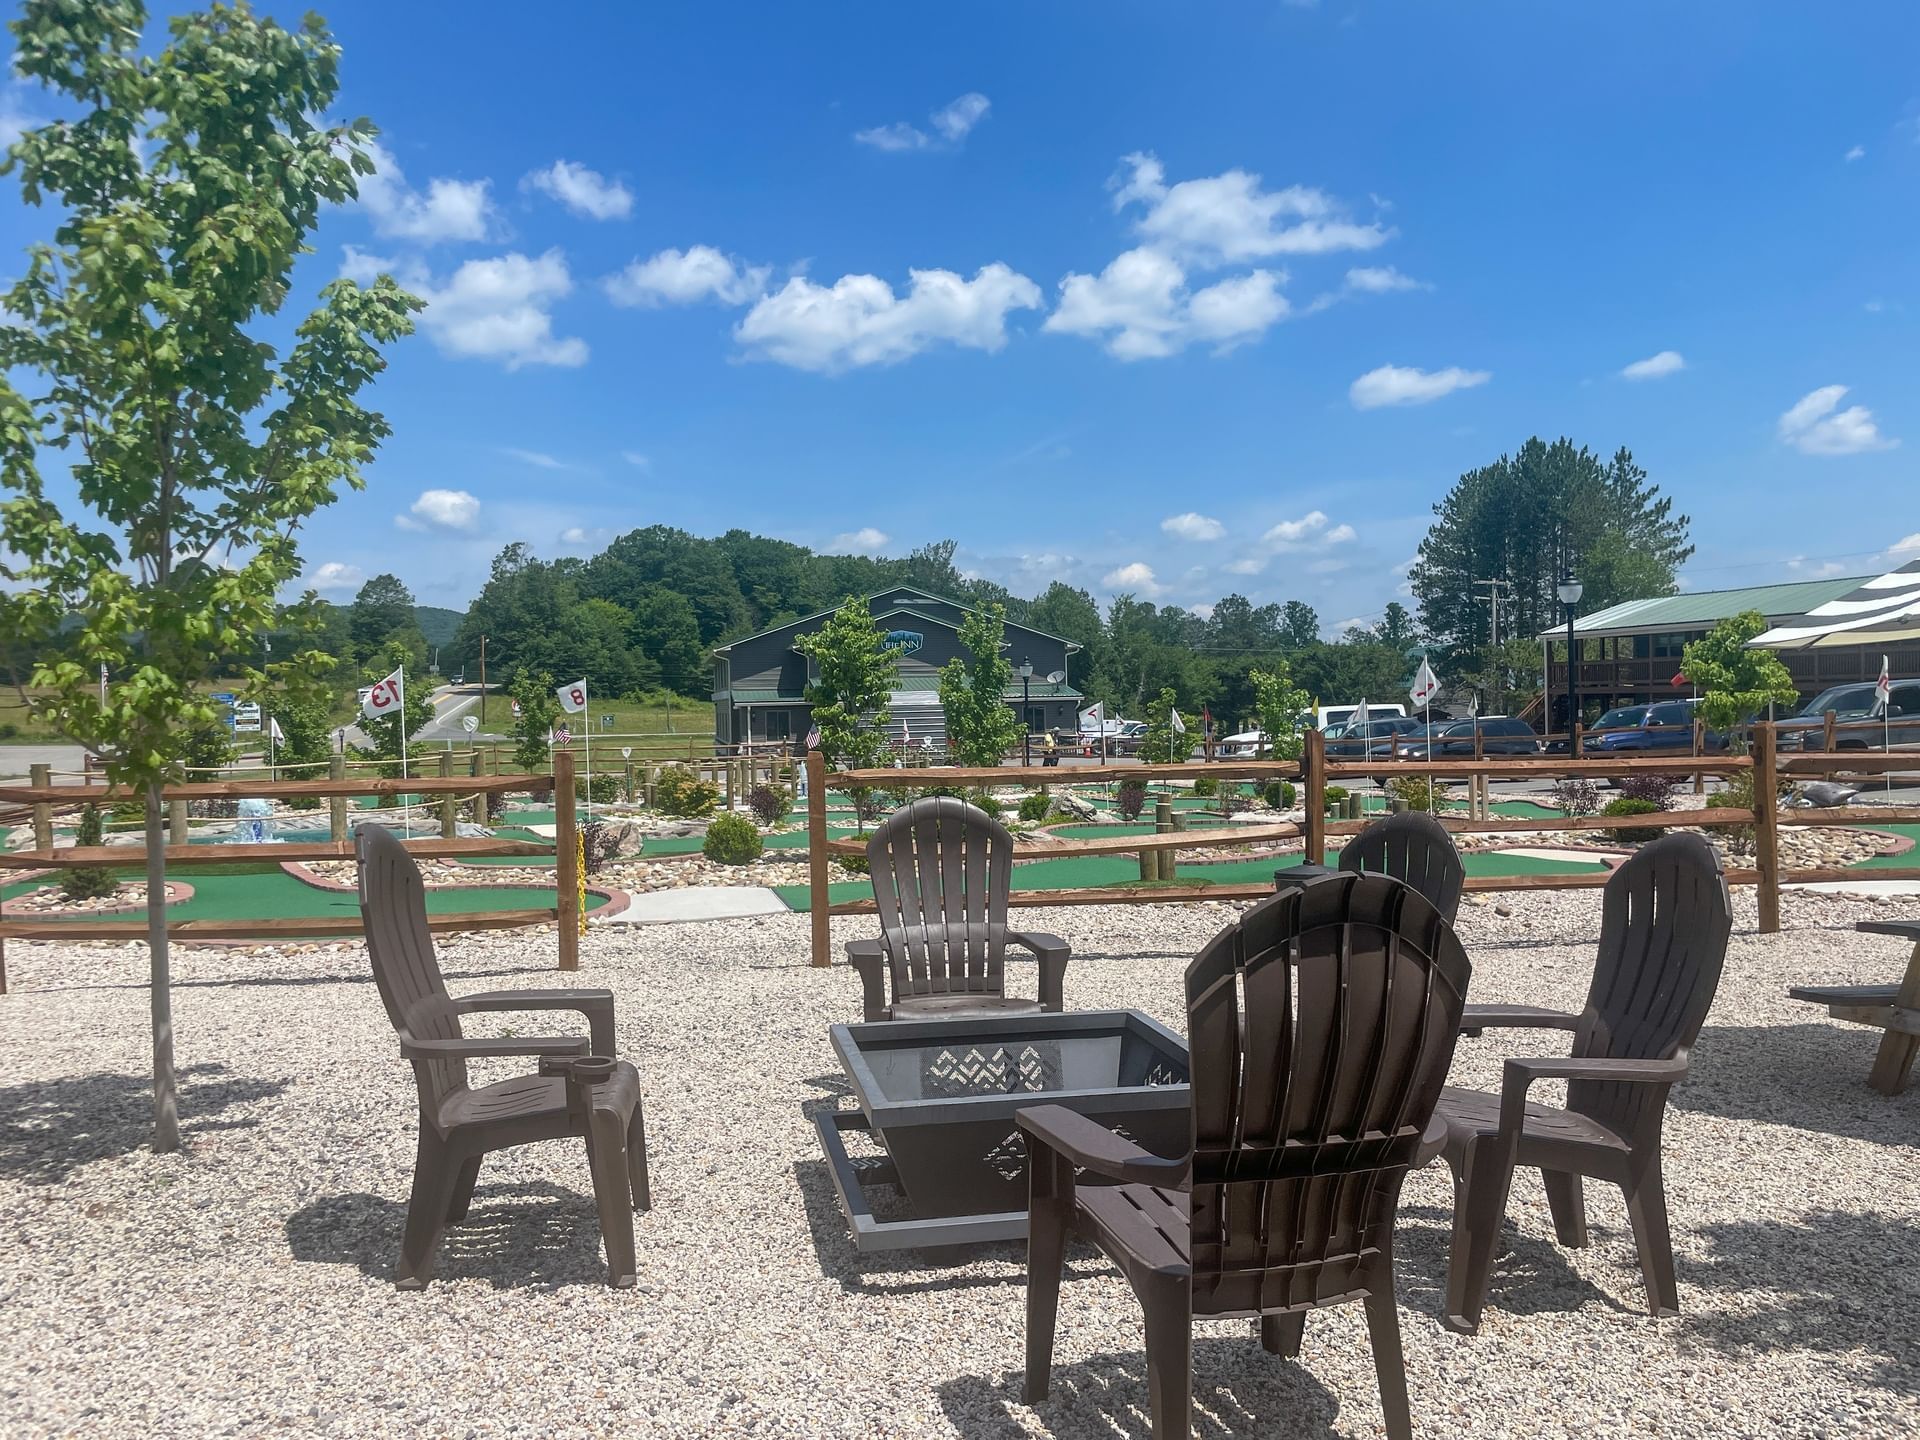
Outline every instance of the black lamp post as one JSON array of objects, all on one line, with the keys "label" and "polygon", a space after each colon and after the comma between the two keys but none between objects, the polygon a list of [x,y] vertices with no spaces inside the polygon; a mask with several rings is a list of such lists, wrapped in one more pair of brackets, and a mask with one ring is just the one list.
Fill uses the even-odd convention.
[{"label": "black lamp post", "polygon": [[1016,670],[1023,682],[1023,702],[1021,720],[1023,731],[1023,766],[1031,766],[1030,683],[1034,668],[1030,658],[1023,657]]},{"label": "black lamp post", "polygon": [[1577,719],[1579,714],[1577,681],[1574,660],[1576,607],[1582,596],[1584,587],[1570,568],[1557,585],[1557,596],[1566,609],[1567,633],[1567,681],[1568,703],[1567,727],[1569,754],[1572,758],[1578,758],[1575,739]]}]

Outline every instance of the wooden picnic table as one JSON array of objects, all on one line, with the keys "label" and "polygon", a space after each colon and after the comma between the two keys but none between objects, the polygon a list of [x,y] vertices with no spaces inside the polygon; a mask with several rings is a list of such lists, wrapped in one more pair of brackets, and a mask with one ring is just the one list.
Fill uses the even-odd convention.
[{"label": "wooden picnic table", "polygon": [[1905,1090],[1920,1051],[1920,920],[1860,922],[1855,929],[1863,933],[1889,935],[1912,941],[1914,948],[1902,980],[1896,984],[1848,986],[1798,986],[1789,988],[1789,997],[1827,1005],[1832,1017],[1885,1030],[1868,1083],[1875,1089],[1892,1096]]}]

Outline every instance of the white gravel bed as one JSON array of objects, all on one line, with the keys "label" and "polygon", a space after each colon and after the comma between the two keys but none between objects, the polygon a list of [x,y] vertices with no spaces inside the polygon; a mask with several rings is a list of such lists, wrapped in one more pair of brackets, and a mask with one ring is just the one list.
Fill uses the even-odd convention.
[{"label": "white gravel bed", "polygon": [[[272,954],[178,950],[175,1001],[186,1154],[148,1153],[146,955],[140,947],[9,945],[11,995],[0,999],[0,1427],[5,1436],[785,1436],[1144,1437],[1148,1431],[1139,1310],[1122,1279],[1086,1250],[1069,1259],[1051,1401],[1022,1407],[1023,1249],[1012,1245],[862,1258],[848,1241],[806,1112],[844,1091],[825,1028],[860,1014],[854,976],[805,967],[805,915],[589,934],[577,977],[547,970],[551,938],[492,934],[447,941],[442,958],[455,990],[578,983],[615,989],[621,1046],[644,1070],[656,1208],[635,1220],[643,1275],[633,1292],[606,1289],[584,1157],[576,1142],[551,1142],[489,1159],[468,1222],[448,1233],[436,1283],[415,1295],[391,1287],[415,1145],[415,1087],[355,946]],[[1537,1175],[1520,1174],[1481,1334],[1460,1338],[1439,1325],[1451,1198],[1443,1167],[1410,1179],[1399,1229],[1400,1296],[1416,1426],[1422,1436],[1897,1436],[1920,1430],[1920,1093],[1889,1100],[1864,1086],[1877,1036],[1784,997],[1789,982],[1891,980],[1905,959],[1900,942],[1851,934],[1854,919],[1911,912],[1911,905],[1788,894],[1788,934],[1757,937],[1748,891],[1718,1001],[1667,1119],[1668,1177],[1683,1315],[1649,1320],[1620,1196],[1590,1184],[1591,1249],[1557,1248]],[[1265,1354],[1242,1323],[1203,1323],[1196,1341],[1196,1431],[1203,1436],[1374,1437],[1381,1427],[1374,1372],[1359,1308],[1315,1314],[1298,1365]],[[1183,1031],[1181,969],[1232,908],[1221,903],[1020,912],[1075,944],[1066,993],[1075,1007],[1139,1006]],[[1464,907],[1461,925],[1476,965],[1470,998],[1579,1006],[1591,966],[1598,892],[1520,893]],[[1504,1054],[1553,1053],[1564,1037],[1506,1033],[1460,1044],[1455,1081],[1495,1086]],[[572,1018],[484,1017],[535,1034]],[[872,927],[856,918],[835,922],[835,947]]]}]

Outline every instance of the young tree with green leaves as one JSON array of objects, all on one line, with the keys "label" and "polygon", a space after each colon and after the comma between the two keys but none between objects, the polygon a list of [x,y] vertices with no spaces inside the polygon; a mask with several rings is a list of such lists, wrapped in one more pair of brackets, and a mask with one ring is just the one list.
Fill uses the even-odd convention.
[{"label": "young tree with green leaves", "polygon": [[1294,683],[1289,665],[1283,660],[1276,660],[1270,670],[1254,670],[1249,675],[1259,727],[1263,734],[1262,759],[1299,760],[1304,752],[1302,720],[1312,709],[1312,698],[1307,691]]},{"label": "young tree with green leaves", "polygon": [[524,774],[538,774],[550,771],[552,763],[552,732],[562,713],[555,692],[555,683],[550,672],[522,668],[511,688],[511,697],[519,708],[513,725],[515,765]]},{"label": "young tree with green leaves", "polygon": [[1173,716],[1177,709],[1177,694],[1172,688],[1163,687],[1148,707],[1146,718],[1147,730],[1140,743],[1138,755],[1143,762],[1153,764],[1185,762],[1190,756],[1198,734],[1195,716],[1181,715],[1184,733],[1173,728]]},{"label": "young tree with green leaves", "polygon": [[1792,704],[1798,693],[1785,666],[1774,651],[1747,649],[1747,642],[1769,629],[1769,620],[1759,612],[1750,610],[1720,621],[1708,635],[1684,646],[1681,670],[1701,692],[1700,713],[1709,729],[1732,733],[1735,726],[1765,714],[1770,706]]},{"label": "young tree with green leaves", "polygon": [[898,670],[898,656],[884,645],[885,636],[873,618],[866,598],[849,597],[818,631],[797,638],[796,646],[811,662],[817,673],[804,690],[820,735],[820,749],[830,769],[865,768],[876,765],[886,751],[891,694]]},{"label": "young tree with green leaves", "polygon": [[[34,654],[35,707],[55,730],[101,753],[110,780],[145,792],[156,1150],[179,1148],[163,880],[162,786],[180,775],[179,735],[218,716],[199,687],[223,654],[246,654],[276,620],[275,594],[298,576],[297,527],[351,485],[389,427],[354,397],[383,367],[381,347],[409,332],[418,302],[385,277],[365,288],[344,279],[328,284],[284,355],[249,328],[280,313],[321,208],[354,199],[357,175],[372,174],[370,123],[318,126],[338,95],[340,50],[317,16],[288,31],[239,4],[174,18],[162,43],[148,44],[141,0],[26,0],[12,24],[14,74],[67,98],[74,115],[25,131],[0,163],[0,174],[18,175],[26,204],[53,210],[53,240],[30,247],[23,276],[6,292],[0,335],[0,490],[0,632],[25,637]],[[38,462],[63,451],[79,500],[65,511],[48,493]],[[103,703],[96,682],[103,663],[119,678]],[[74,627],[56,655],[48,642],[67,624]]]},{"label": "young tree with green leaves", "polygon": [[1022,738],[1023,723],[1006,701],[1008,689],[1014,677],[1014,666],[1001,654],[1004,629],[1004,608],[995,605],[968,613],[958,630],[958,638],[970,659],[952,659],[939,673],[939,694],[946,721],[948,746],[955,761],[964,766],[997,766],[1009,748]]}]

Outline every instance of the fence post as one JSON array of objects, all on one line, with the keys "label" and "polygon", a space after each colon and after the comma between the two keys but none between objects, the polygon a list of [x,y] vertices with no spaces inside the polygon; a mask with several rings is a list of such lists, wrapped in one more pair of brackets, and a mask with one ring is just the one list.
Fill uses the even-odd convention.
[{"label": "fence post", "polygon": [[556,817],[556,874],[559,941],[558,967],[565,972],[579,969],[580,882],[574,787],[574,758],[570,750],[556,749],[554,753],[554,794]]},{"label": "fence post", "polygon": [[[347,796],[335,795],[328,798],[330,838],[334,843],[344,843],[348,838],[347,809]],[[346,762],[344,754],[336,753],[329,757],[328,776],[331,781],[340,782],[346,778]]]},{"label": "fence post", "polygon": [[1837,739],[1837,712],[1831,708],[1824,713],[1823,722],[1823,750],[1829,753],[1836,751]]},{"label": "fence post", "polygon": [[[51,802],[37,801],[32,804],[32,829],[34,848],[38,850],[51,850],[53,843],[53,808]],[[42,788],[51,786],[51,765],[47,763],[37,763],[29,765],[29,781],[34,788]]]},{"label": "fence post", "polygon": [[[457,796],[451,789],[441,796],[440,802],[442,839],[452,839],[458,836]],[[451,751],[443,751],[439,758],[439,772],[442,778],[452,778],[454,771],[454,757]]]},{"label": "fence post", "polygon": [[1326,790],[1324,736],[1319,730],[1310,728],[1305,731],[1302,761],[1302,774],[1305,806],[1304,823],[1305,864],[1324,864],[1326,837],[1325,822]]},{"label": "fence post", "polygon": [[1755,726],[1756,747],[1753,757],[1753,805],[1756,817],[1755,834],[1756,867],[1758,872],[1759,927],[1761,933],[1777,933],[1780,929],[1780,873],[1778,843],[1778,813],[1776,773],[1776,737],[1773,723],[1765,722]]},{"label": "fence post", "polygon": [[[1692,726],[1692,755],[1696,760],[1700,758],[1704,745],[1704,720],[1696,713]],[[1696,770],[1693,777],[1693,790],[1695,795],[1705,795],[1705,775],[1703,771]]]},{"label": "fence post", "polygon": [[[1162,796],[1155,802],[1155,834],[1167,834],[1176,830],[1171,798]],[[1155,852],[1155,872],[1158,879],[1170,881],[1175,878],[1175,852],[1169,848]]]},{"label": "fence post", "polygon": [[634,801],[639,798],[636,787],[635,766],[630,757],[624,761],[624,779],[623,798],[630,802]]},{"label": "fence post", "polygon": [[809,881],[810,911],[810,963],[818,968],[831,965],[830,940],[826,803],[826,769],[822,753],[814,748],[806,753]]}]

